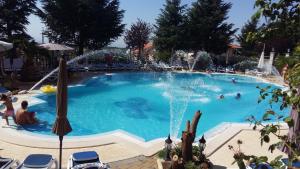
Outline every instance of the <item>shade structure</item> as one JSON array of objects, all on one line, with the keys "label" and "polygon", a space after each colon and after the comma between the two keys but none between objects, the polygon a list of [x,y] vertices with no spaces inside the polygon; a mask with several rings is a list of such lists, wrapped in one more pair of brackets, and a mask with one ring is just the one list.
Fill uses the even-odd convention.
[{"label": "shade structure", "polygon": [[257,68],[263,69],[265,64],[264,61],[264,52],[262,52],[260,58]]},{"label": "shade structure", "polygon": [[41,47],[51,51],[67,51],[74,50],[74,49],[65,45],[53,43],[47,43],[39,45]]},{"label": "shade structure", "polygon": [[67,67],[66,62],[64,59],[60,59],[58,77],[57,87],[56,104],[56,120],[53,126],[52,131],[54,133],[59,136],[60,145],[59,149],[60,153],[59,160],[59,168],[61,169],[62,148],[62,146],[63,136],[67,134],[72,131],[72,129],[69,122],[67,118],[67,85],[68,81],[67,76]]},{"label": "shade structure", "polygon": [[13,44],[12,43],[8,43],[3,41],[0,41],[0,52],[2,52],[10,49],[13,48]]}]

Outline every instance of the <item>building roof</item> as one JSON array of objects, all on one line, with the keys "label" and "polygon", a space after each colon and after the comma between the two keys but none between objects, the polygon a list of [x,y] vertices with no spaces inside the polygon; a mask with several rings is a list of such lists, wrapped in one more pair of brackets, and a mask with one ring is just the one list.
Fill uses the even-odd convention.
[{"label": "building roof", "polygon": [[228,47],[234,49],[238,49],[243,48],[239,45],[235,44],[229,44]]}]

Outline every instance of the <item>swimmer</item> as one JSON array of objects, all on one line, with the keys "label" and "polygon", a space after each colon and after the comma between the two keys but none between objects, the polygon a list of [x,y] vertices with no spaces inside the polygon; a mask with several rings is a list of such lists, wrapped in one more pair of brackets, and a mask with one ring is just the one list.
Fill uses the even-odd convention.
[{"label": "swimmer", "polygon": [[236,83],[236,82],[235,78],[232,78],[232,83]]},{"label": "swimmer", "polygon": [[242,98],[241,97],[241,94],[239,93],[238,92],[235,98],[238,99]]},{"label": "swimmer", "polygon": [[223,94],[222,93],[219,97],[219,99],[224,99],[225,98]]}]

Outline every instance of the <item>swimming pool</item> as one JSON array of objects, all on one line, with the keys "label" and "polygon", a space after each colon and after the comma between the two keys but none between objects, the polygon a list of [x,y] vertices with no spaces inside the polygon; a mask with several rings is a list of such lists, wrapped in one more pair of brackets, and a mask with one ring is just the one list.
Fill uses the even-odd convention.
[{"label": "swimming pool", "polygon": [[[68,117],[73,129],[69,136],[83,136],[103,133],[118,130],[123,130],[137,136],[142,138],[147,141],[157,138],[165,137],[170,133],[170,129],[177,134],[184,129],[186,121],[192,118],[196,110],[201,110],[203,114],[198,125],[197,135],[199,136],[203,133],[223,122],[245,122],[245,119],[251,115],[257,117],[261,117],[265,110],[269,109],[268,101],[259,104],[257,103],[259,91],[256,86],[264,87],[270,85],[262,82],[254,78],[242,76],[218,74],[211,75],[190,73],[147,73],[143,72],[135,73],[121,73],[101,75],[91,78],[76,86],[69,86],[68,111]],[[55,119],[55,95],[47,95],[43,94],[36,97],[44,102],[31,106],[29,110],[37,112],[37,116],[42,122],[37,125],[24,126],[26,130],[39,134],[52,135],[51,129]],[[235,99],[236,93],[241,93],[241,99]],[[222,101],[217,98],[222,94],[226,97]],[[273,108],[279,111],[279,107],[275,105]],[[237,83],[231,83],[234,77]],[[281,113],[286,113],[286,110]]]}]

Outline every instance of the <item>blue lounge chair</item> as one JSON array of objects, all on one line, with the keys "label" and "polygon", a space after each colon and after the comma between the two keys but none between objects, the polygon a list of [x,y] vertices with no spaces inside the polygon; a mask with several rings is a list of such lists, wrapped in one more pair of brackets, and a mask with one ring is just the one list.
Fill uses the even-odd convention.
[{"label": "blue lounge chair", "polygon": [[68,162],[68,166],[67,169],[93,169],[110,169],[109,165],[106,164],[101,162],[98,155],[95,151],[86,151],[84,152],[78,152],[71,155]]},{"label": "blue lounge chair", "polygon": [[267,163],[262,163],[257,165],[257,166],[253,163],[249,165],[251,166],[247,167],[250,169],[274,169]]},{"label": "blue lounge chair", "polygon": [[[300,161],[295,161],[297,162],[292,162],[292,167],[300,168]],[[285,166],[288,166],[288,158],[285,158],[281,159],[281,160]]]},{"label": "blue lounge chair", "polygon": [[18,169],[50,169],[55,163],[55,167],[56,169],[58,168],[58,164],[56,159],[51,155],[45,154],[32,154],[28,156],[27,157],[17,168]]},{"label": "blue lounge chair", "polygon": [[0,169],[10,169],[15,163],[17,166],[19,162],[13,159],[9,158],[4,158],[0,157]]}]

